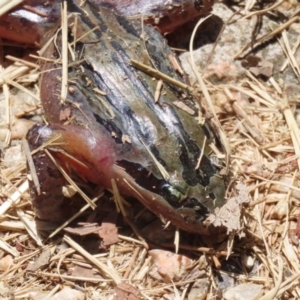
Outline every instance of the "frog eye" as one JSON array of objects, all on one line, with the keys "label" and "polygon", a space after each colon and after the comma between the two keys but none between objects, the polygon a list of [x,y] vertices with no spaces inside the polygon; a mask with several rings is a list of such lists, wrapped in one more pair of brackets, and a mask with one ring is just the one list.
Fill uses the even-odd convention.
[{"label": "frog eye", "polygon": [[168,183],[164,183],[161,188],[161,193],[164,198],[168,202],[173,205],[177,204],[178,206],[180,203],[180,201],[184,196],[180,191],[173,186]]}]

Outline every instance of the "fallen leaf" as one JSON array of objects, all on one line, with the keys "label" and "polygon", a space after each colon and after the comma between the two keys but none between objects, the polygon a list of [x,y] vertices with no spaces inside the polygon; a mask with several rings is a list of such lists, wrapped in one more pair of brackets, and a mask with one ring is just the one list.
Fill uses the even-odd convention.
[{"label": "fallen leaf", "polygon": [[250,67],[249,70],[256,76],[262,75],[267,77],[271,77],[273,74],[273,70],[274,66],[273,63],[266,61],[262,61],[258,66],[254,67]]},{"label": "fallen leaf", "polygon": [[99,274],[95,274],[95,271],[91,268],[84,267],[82,266],[76,265],[73,270],[72,272],[72,276],[77,277],[85,277],[91,279],[102,279],[102,278]]},{"label": "fallen leaf", "polygon": [[138,300],[139,298],[139,293],[138,289],[127,283],[120,283],[115,287],[116,293],[116,294],[113,299],[114,300]]},{"label": "fallen leaf", "polygon": [[238,195],[231,198],[220,208],[216,208],[214,213],[209,215],[206,221],[211,224],[212,224],[216,227],[223,226],[227,228],[227,232],[228,234],[233,231],[238,231],[241,227],[240,222],[241,210],[242,204],[250,202],[248,195],[247,187],[243,184],[239,183],[236,187],[238,191]]},{"label": "fallen leaf", "polygon": [[11,255],[8,255],[4,256],[4,257],[0,259],[0,271],[2,272],[8,270],[13,263],[13,257]]},{"label": "fallen leaf", "polygon": [[71,300],[69,299],[76,300],[85,300],[86,298],[84,293],[80,291],[65,287],[67,288],[64,288],[53,296],[48,298],[48,300]]},{"label": "fallen leaf", "polygon": [[247,56],[241,63],[241,64],[244,68],[249,69],[249,68],[259,66],[257,65],[261,62],[261,58],[257,56],[251,55]]},{"label": "fallen leaf", "polygon": [[101,228],[97,223],[93,224],[86,224],[83,226],[74,228],[70,227],[68,227],[64,228],[64,231],[71,234],[82,236],[88,235],[93,233],[97,233]]},{"label": "fallen leaf", "polygon": [[39,256],[34,262],[29,263],[26,269],[28,271],[35,271],[43,266],[48,265],[51,255],[50,249],[48,248],[46,248]]},{"label": "fallen leaf", "polygon": [[103,239],[103,243],[106,247],[107,246],[118,243],[119,241],[118,234],[118,230],[115,224],[108,222],[103,222],[101,227],[99,231],[99,236]]},{"label": "fallen leaf", "polygon": [[163,278],[164,282],[169,283],[180,280],[186,273],[188,268],[192,265],[193,261],[189,258],[183,255],[176,254],[172,252],[156,249],[151,251],[150,249],[149,254],[152,258],[155,266],[159,275]]}]

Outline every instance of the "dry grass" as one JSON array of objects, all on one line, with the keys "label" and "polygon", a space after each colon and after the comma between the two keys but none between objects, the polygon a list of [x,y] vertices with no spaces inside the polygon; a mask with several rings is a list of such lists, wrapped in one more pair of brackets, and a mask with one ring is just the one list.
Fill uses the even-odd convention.
[{"label": "dry grass", "polygon": [[[206,295],[206,299],[216,299],[217,292],[220,287],[215,274],[235,279],[235,283],[254,283],[262,285],[264,294],[260,299],[299,299],[300,257],[299,249],[300,215],[300,137],[296,112],[299,94],[293,103],[284,90],[285,83],[272,77],[265,81],[259,79],[249,72],[245,72],[236,85],[229,82],[216,85],[203,78],[194,65],[194,70],[202,88],[204,96],[215,116],[222,116],[219,120],[220,135],[226,148],[232,180],[229,186],[228,195],[234,194],[233,188],[236,182],[243,182],[247,187],[251,201],[243,209],[241,230],[237,234],[246,236],[240,239],[231,237],[225,241],[212,244],[209,238],[202,237],[194,240],[194,244],[179,238],[176,230],[175,244],[160,243],[161,247],[180,252],[193,258],[191,265],[172,283],[167,283],[154,272],[154,264],[148,252],[149,245],[143,240],[143,235],[126,214],[127,203],[119,194],[115,184],[113,191],[116,204],[132,229],[131,233],[118,234],[119,242],[109,247],[102,253],[93,255],[82,246],[87,246],[88,238],[74,239],[62,231],[70,222],[96,202],[102,201],[103,192],[99,191],[93,199],[85,196],[88,203],[73,217],[59,227],[43,222],[35,222],[30,200],[24,155],[12,151],[18,148],[17,143],[11,140],[13,123],[11,111],[12,107],[11,99],[16,90],[21,90],[32,97],[32,107],[39,108],[38,88],[28,90],[28,85],[35,85],[39,74],[38,65],[10,57],[5,58],[16,60],[13,64],[0,70],[0,78],[5,106],[5,114],[1,113],[1,137],[3,149],[1,165],[0,247],[1,299],[46,299],[65,286],[84,292],[88,299],[112,299],[118,285],[122,282],[127,282],[139,289],[141,299],[186,299],[194,282],[200,278],[208,280]],[[300,18],[296,15],[268,33],[247,43],[234,57],[239,57],[250,48],[275,36],[285,58],[282,69],[291,68],[295,78],[300,78],[299,61],[295,53],[299,52],[299,37],[293,45],[287,37],[287,32],[292,24],[298,23]],[[244,19],[266,14],[277,9],[285,1],[281,1],[268,8],[255,12],[243,11]],[[70,271],[76,268],[90,270],[89,275],[70,275]],[[67,62],[64,66],[63,86],[67,87]],[[226,260],[230,254],[229,265],[238,262],[239,269],[229,269]],[[34,261],[40,266],[36,269],[27,268]],[[62,89],[61,98],[65,99],[66,89]],[[66,43],[63,53],[67,57],[68,47]],[[191,270],[199,272],[194,278]],[[228,110],[228,116],[219,111]],[[19,114],[28,115],[29,110]],[[81,190],[71,181],[76,190]],[[246,7],[254,4],[247,2]],[[30,293],[37,293],[30,298]],[[251,102],[244,101],[251,98]]]}]

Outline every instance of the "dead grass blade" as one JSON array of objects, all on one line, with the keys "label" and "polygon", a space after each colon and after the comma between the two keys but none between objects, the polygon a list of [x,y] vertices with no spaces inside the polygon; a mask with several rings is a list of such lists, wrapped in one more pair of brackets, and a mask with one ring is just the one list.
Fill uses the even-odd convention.
[{"label": "dead grass blade", "polygon": [[38,246],[43,246],[42,240],[38,233],[36,226],[36,222],[33,220],[28,218],[28,216],[26,216],[22,210],[18,209],[17,208],[17,213],[21,221],[24,223],[25,227],[25,228],[28,233],[36,242]]},{"label": "dead grass blade", "polygon": [[7,12],[23,2],[23,0],[2,0],[0,3],[0,17]]},{"label": "dead grass blade", "polygon": [[231,150],[229,145],[228,140],[220,123],[216,113],[210,96],[208,92],[208,90],[203,80],[196,67],[193,54],[193,46],[195,35],[199,26],[208,18],[212,15],[210,15],[205,18],[200,20],[196,25],[194,29],[191,37],[189,46],[190,56],[192,67],[192,69],[198,81],[198,83],[200,87],[208,106],[214,118],[214,119],[218,126],[218,131],[221,141],[222,144],[226,153],[225,163],[226,163],[225,169],[225,173],[228,174],[229,170],[229,162]]},{"label": "dead grass blade", "polygon": [[[52,238],[64,228],[68,225],[75,219],[85,211],[89,208],[91,207],[89,206],[91,205],[87,204],[83,207],[75,214],[61,225],[54,231],[49,235],[48,239]],[[102,197],[104,193],[101,191],[93,200],[92,198],[92,202],[95,203]]]},{"label": "dead grass blade", "polygon": [[51,154],[47,149],[44,149],[44,150],[49,157],[68,182],[82,197],[89,205],[91,208],[95,209],[96,207],[96,206],[92,201],[77,185],[66,172],[59,164],[54,158]]},{"label": "dead grass blade", "polygon": [[62,72],[61,93],[61,99],[66,99],[68,91],[68,21],[67,2],[63,1],[65,2],[62,2],[61,11],[61,22],[62,32],[61,36],[62,40],[62,58],[61,56],[62,62]]},{"label": "dead grass blade", "polygon": [[135,60],[130,59],[131,65],[138,69],[151,76],[161,80],[170,84],[186,90],[192,91],[193,89],[189,86],[181,82],[174,79],[174,78],[167,76],[169,75],[164,74],[153,68]]},{"label": "dead grass blade", "polygon": [[23,182],[22,183],[16,190],[13,194],[9,196],[7,200],[0,206],[0,216],[2,216],[13,206],[17,205],[19,202],[23,194],[27,191],[29,187],[28,180],[27,180]]},{"label": "dead grass blade", "polygon": [[275,36],[282,31],[287,28],[292,24],[298,21],[299,17],[297,16],[294,17],[290,19],[286,22],[275,29],[271,32],[257,39],[253,42],[250,42],[241,49],[234,57],[234,59],[238,59],[245,51],[251,47],[253,47],[270,39]]},{"label": "dead grass blade", "polygon": [[122,283],[120,278],[113,268],[111,268],[101,262],[85,250],[78,244],[74,241],[67,235],[65,235],[63,239],[65,242],[69,244],[72,248],[78,252],[89,261],[94,265],[99,268],[99,269],[102,274],[103,272],[106,277],[111,278],[114,282],[116,284]]}]

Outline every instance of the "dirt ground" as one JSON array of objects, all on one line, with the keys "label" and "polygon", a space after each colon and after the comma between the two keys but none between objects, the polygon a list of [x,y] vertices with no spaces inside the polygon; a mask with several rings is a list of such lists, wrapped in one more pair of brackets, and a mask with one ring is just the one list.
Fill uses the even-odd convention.
[{"label": "dirt ground", "polygon": [[[86,206],[71,222],[60,225],[35,220],[30,199],[23,139],[32,124],[43,121],[38,92],[39,66],[33,62],[27,63],[28,55],[34,51],[2,43],[0,50],[1,55],[0,80],[0,139],[1,159],[0,226],[0,299],[103,299],[177,299],[199,300],[204,299],[299,299],[300,257],[299,248],[300,226],[300,143],[298,105],[300,101],[300,43],[299,2],[294,0],[273,2],[263,1],[215,2],[211,15],[201,23],[191,47],[189,42],[193,27],[187,32],[174,34],[169,37],[170,43],[177,51],[191,86],[197,90],[202,104],[214,111],[224,135],[222,142],[224,146],[219,158],[225,161],[229,159],[230,180],[227,193],[228,205],[218,211],[210,222],[227,227],[228,235],[205,237],[177,231],[171,226],[164,228],[160,219],[129,198],[125,218],[117,211],[113,195],[94,186],[89,197],[101,204],[93,211]],[[94,222],[99,215],[110,215],[110,220],[101,224]],[[19,56],[21,52],[23,60],[12,58],[6,55]]]}]

